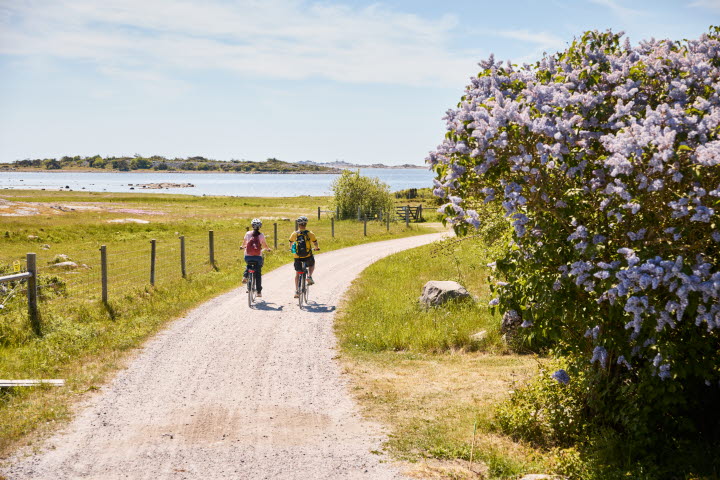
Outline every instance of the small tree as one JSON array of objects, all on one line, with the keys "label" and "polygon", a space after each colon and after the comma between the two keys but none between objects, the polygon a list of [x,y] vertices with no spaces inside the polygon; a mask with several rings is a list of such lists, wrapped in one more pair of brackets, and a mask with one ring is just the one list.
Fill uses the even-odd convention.
[{"label": "small tree", "polygon": [[389,185],[382,182],[377,178],[367,177],[360,175],[359,171],[344,170],[341,175],[334,180],[331,186],[334,196],[334,203],[338,210],[341,218],[353,217],[360,210],[361,214],[373,215],[379,212],[387,213],[392,209],[393,203]]}]

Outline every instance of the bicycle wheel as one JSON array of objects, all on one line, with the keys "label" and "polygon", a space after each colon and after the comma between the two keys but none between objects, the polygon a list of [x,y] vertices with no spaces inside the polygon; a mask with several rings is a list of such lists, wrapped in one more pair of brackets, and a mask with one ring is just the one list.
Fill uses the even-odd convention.
[{"label": "bicycle wheel", "polygon": [[305,293],[306,285],[305,274],[301,274],[299,279],[298,286],[298,303],[300,308],[302,308]]},{"label": "bicycle wheel", "polygon": [[309,286],[306,281],[305,283],[305,287],[303,292],[304,296],[304,302],[307,306],[308,302],[309,294]]},{"label": "bicycle wheel", "polygon": [[251,308],[255,299],[256,292],[255,291],[255,272],[248,272],[248,280],[247,284],[248,292],[248,304]]}]

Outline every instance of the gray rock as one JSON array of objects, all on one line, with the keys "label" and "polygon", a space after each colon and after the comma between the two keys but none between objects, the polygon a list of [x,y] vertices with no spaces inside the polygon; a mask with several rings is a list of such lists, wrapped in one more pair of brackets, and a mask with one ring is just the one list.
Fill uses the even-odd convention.
[{"label": "gray rock", "polygon": [[456,282],[452,281],[429,281],[424,285],[422,293],[418,301],[426,306],[438,306],[452,299],[471,299],[471,296],[463,286]]},{"label": "gray rock", "polygon": [[73,270],[79,268],[78,264],[74,262],[70,261],[65,261],[49,265],[48,268],[62,269],[69,270]]},{"label": "gray rock", "polygon": [[504,313],[502,318],[501,329],[501,333],[513,332],[517,330],[521,324],[522,320],[519,314],[515,310],[511,310]]},{"label": "gray rock", "polygon": [[475,342],[479,342],[483,340],[487,337],[487,332],[486,330],[482,330],[474,334],[470,335],[470,340]]},{"label": "gray rock", "polygon": [[40,247],[44,250],[49,250],[51,248],[50,245],[46,244],[44,244]]}]

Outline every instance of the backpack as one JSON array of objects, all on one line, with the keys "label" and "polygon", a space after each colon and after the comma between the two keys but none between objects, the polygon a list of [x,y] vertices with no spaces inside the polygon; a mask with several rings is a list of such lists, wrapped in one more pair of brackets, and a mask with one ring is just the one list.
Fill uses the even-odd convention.
[{"label": "backpack", "polygon": [[299,257],[303,258],[307,256],[310,252],[310,248],[309,244],[310,242],[309,231],[307,230],[298,232],[295,243],[295,252]]},{"label": "backpack", "polygon": [[252,236],[248,243],[248,249],[253,251],[254,252],[260,250],[261,250],[260,235],[256,235],[258,236]]}]

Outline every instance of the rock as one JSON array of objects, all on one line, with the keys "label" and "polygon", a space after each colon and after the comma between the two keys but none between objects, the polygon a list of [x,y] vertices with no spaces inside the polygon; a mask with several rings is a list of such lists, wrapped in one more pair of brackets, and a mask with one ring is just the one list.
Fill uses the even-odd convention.
[{"label": "rock", "polygon": [[279,218],[280,221],[291,221],[289,220],[291,219],[287,218],[282,217],[284,218]]},{"label": "rock", "polygon": [[486,330],[482,330],[472,335],[471,334],[470,339],[471,341],[478,342],[483,341],[487,336],[487,332]]},{"label": "rock", "polygon": [[514,310],[511,310],[504,313],[502,318],[501,329],[501,333],[505,334],[510,332],[514,332],[518,329],[522,322],[520,315]]},{"label": "rock", "polygon": [[146,224],[150,223],[148,220],[132,218],[125,218],[121,219],[113,219],[106,221],[109,223],[131,223],[142,224]]},{"label": "rock", "polygon": [[64,254],[57,254],[55,258],[55,263],[64,262],[66,262],[70,260],[70,258],[68,255]]},{"label": "rock", "polygon": [[49,250],[51,248],[50,245],[46,244],[44,244],[40,247],[44,250]]},{"label": "rock", "polygon": [[529,474],[520,478],[519,480],[559,480],[563,478],[555,475],[539,474]]},{"label": "rock", "polygon": [[60,262],[49,265],[48,269],[49,268],[54,268],[67,270],[71,270],[79,268],[78,264],[74,262],[70,261],[66,261],[64,262]]},{"label": "rock", "polygon": [[453,281],[429,281],[424,285],[422,293],[418,301],[426,306],[438,306],[452,299],[471,299],[470,295],[464,287],[458,283]]},{"label": "rock", "polygon": [[28,240],[37,240],[39,237],[35,235],[28,235]]}]

